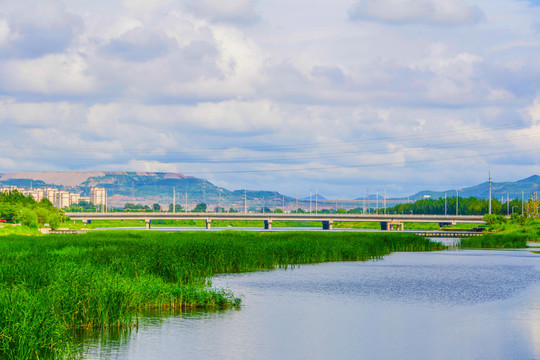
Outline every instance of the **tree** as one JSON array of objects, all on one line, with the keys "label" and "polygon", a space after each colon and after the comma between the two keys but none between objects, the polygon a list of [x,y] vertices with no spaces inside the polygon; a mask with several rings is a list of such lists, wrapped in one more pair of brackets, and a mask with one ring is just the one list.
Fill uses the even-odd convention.
[{"label": "tree", "polygon": [[539,213],[538,211],[539,205],[539,201],[534,199],[532,196],[524,205],[524,210],[526,218],[527,217],[538,217]]},{"label": "tree", "polygon": [[59,214],[51,214],[48,219],[49,226],[52,230],[56,230],[59,228],[62,218]]},{"label": "tree", "polygon": [[30,228],[37,229],[38,227],[38,218],[37,214],[33,211],[27,208],[23,208],[20,212],[18,216],[18,220],[21,225],[26,226]]},{"label": "tree", "polygon": [[283,213],[285,212],[281,209],[279,208],[275,208],[277,209],[274,209],[274,213]]},{"label": "tree", "polygon": [[[177,204],[175,206],[175,212],[181,212],[183,209],[181,205]],[[169,204],[169,208],[168,210],[169,212],[173,212],[173,204],[171,204],[173,203]]]},{"label": "tree", "polygon": [[198,203],[193,211],[194,212],[206,212],[207,208],[207,207],[206,203],[199,203],[199,205]]},{"label": "tree", "polygon": [[126,203],[124,207],[124,210],[150,210],[150,207],[147,205],[138,204]]},{"label": "tree", "polygon": [[161,210],[161,207],[159,203],[154,203],[153,206],[153,210],[157,211]]}]

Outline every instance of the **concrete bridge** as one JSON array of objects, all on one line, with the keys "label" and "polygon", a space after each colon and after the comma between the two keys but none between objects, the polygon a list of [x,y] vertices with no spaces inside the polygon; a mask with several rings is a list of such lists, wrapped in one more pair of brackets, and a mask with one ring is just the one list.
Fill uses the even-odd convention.
[{"label": "concrete bridge", "polygon": [[379,222],[381,225],[381,230],[404,230],[404,223],[410,222],[431,223],[439,223],[440,226],[447,225],[454,225],[458,223],[484,223],[483,216],[475,215],[429,215],[363,214],[312,214],[258,213],[180,213],[155,212],[151,213],[139,212],[111,212],[109,213],[67,213],[65,214],[73,220],[77,220],[87,224],[94,220],[140,220],[145,221],[147,229],[150,229],[152,220],[202,220],[206,222],[206,228],[210,230],[212,221],[227,220],[263,221],[265,229],[272,229],[272,221],[314,221],[321,222],[324,230],[332,230],[334,222]]}]

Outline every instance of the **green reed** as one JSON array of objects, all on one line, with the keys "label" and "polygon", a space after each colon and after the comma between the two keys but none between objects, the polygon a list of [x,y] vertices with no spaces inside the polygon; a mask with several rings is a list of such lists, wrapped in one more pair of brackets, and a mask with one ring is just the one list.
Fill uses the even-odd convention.
[{"label": "green reed", "polygon": [[428,251],[442,249],[441,245],[412,234],[323,232],[278,232],[274,233],[229,231],[217,232],[154,232],[102,231],[83,235],[17,236],[1,237],[0,249],[0,358],[14,359],[78,357],[72,345],[73,329],[129,328],[137,325],[139,311],[197,308],[219,309],[239,306],[241,301],[228,291],[210,288],[210,280],[214,274],[263,270],[300,264],[334,261],[352,261],[379,258],[394,251]]},{"label": "green reed", "polygon": [[528,238],[527,234],[516,233],[491,234],[486,234],[482,236],[465,238],[461,239],[459,247],[463,248],[528,248],[527,242]]}]

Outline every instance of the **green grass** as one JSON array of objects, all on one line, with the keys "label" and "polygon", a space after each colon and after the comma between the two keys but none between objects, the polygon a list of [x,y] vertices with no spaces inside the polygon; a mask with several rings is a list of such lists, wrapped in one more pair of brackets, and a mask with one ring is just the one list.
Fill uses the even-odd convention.
[{"label": "green grass", "polygon": [[487,234],[482,236],[465,238],[461,239],[460,244],[460,248],[527,248],[527,236],[522,234],[514,233],[510,233],[508,234]]},{"label": "green grass", "polygon": [[12,359],[67,358],[78,355],[72,344],[73,329],[119,329],[137,326],[139,312],[154,309],[168,310],[196,308],[219,309],[238,306],[241,301],[228,291],[210,288],[211,277],[217,274],[272,269],[300,264],[334,261],[353,261],[379,258],[394,251],[429,251],[443,248],[442,244],[436,244],[413,234],[379,233],[342,233],[285,232],[273,233],[247,232],[180,232],[168,233],[154,232],[104,231],[82,235],[6,236],[0,242],[0,358]]},{"label": "green grass", "polygon": [[36,229],[32,229],[28,227],[24,226],[17,226],[5,225],[0,227],[0,237],[4,236],[13,235],[33,235],[37,236],[42,234]]}]

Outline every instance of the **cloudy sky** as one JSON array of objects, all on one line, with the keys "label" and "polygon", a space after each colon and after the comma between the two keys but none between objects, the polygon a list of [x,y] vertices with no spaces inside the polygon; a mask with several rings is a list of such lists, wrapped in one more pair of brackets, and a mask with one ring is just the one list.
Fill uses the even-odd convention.
[{"label": "cloudy sky", "polygon": [[330,198],[351,198],[386,190],[391,196],[406,195],[423,189],[442,190],[470,186],[486,180],[490,169],[495,181],[517,180],[540,172],[540,1],[494,0],[164,0],[69,0],[1,0],[0,5],[0,172],[102,170],[171,171],[202,177],[230,189],[267,189],[304,197],[312,189]]}]

